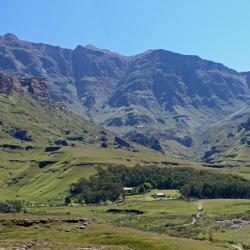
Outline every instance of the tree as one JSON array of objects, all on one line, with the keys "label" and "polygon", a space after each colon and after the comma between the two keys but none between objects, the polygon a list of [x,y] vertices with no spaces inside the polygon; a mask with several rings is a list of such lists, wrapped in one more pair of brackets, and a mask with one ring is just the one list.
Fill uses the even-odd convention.
[{"label": "tree", "polygon": [[14,212],[19,213],[23,210],[23,206],[22,201],[14,200],[9,200],[5,202],[8,204],[13,208]]},{"label": "tree", "polygon": [[76,197],[88,203],[95,203],[109,200],[114,201],[120,198],[123,194],[123,186],[135,187],[134,192],[137,193],[143,193],[153,188],[164,189],[179,189],[183,197],[188,198],[192,197],[197,198],[250,198],[250,181],[238,176],[228,175],[201,170],[197,170],[190,168],[166,168],[155,166],[144,166],[136,165],[135,167],[129,168],[120,165],[118,166],[110,166],[106,169],[102,168],[97,168],[97,173],[88,179],[81,179],[76,183],[71,186],[70,193],[72,197]]},{"label": "tree", "polygon": [[4,202],[0,202],[0,212],[6,213],[10,213],[15,212],[14,210],[8,203]]},{"label": "tree", "polygon": [[68,196],[67,196],[64,201],[65,206],[66,205],[69,205],[71,202],[71,198]]}]

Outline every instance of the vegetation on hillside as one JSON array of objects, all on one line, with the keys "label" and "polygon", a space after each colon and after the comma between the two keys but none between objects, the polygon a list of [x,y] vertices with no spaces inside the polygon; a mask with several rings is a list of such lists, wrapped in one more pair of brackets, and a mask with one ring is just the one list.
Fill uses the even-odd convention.
[{"label": "vegetation on hillside", "polygon": [[[201,171],[189,168],[163,168],[156,166],[145,166],[143,167],[138,165],[132,168],[128,168],[124,166],[110,166],[106,169],[98,168],[96,174],[87,179],[84,178],[79,180],[76,184],[73,184],[70,191],[72,196],[77,196],[80,200],[88,203],[92,203],[110,200],[113,201],[124,195],[123,187],[143,187],[144,192],[146,186],[161,189],[179,189],[184,198],[189,198],[193,197],[198,198],[250,198],[250,181],[238,176],[230,175],[225,175],[213,172]],[[140,188],[138,190],[139,193]]]},{"label": "vegetation on hillside", "polygon": [[177,160],[168,155],[166,156],[130,142],[126,141],[101,127],[96,125],[69,111],[63,104],[57,103],[50,99],[43,81],[36,78],[25,78],[27,77],[15,78],[10,76],[5,72],[0,71],[0,147],[1,153],[0,160],[0,168],[1,172],[0,181],[0,200],[36,200],[55,203],[56,202],[62,202],[68,191],[70,185],[82,177],[88,177],[94,174],[96,166],[106,167],[109,164],[124,164],[131,166],[137,163],[149,164],[155,161],[158,165],[162,162],[176,162]]},{"label": "vegetation on hillside", "polygon": [[0,212],[7,213],[21,213],[19,212],[23,211],[23,205],[21,201],[13,200],[7,200],[9,201],[1,202],[0,203]]}]

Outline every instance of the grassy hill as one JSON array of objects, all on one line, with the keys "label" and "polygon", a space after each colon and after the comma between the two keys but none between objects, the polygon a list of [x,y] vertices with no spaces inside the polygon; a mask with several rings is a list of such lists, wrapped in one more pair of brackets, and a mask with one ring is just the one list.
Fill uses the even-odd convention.
[{"label": "grassy hill", "polygon": [[[69,186],[82,177],[87,177],[95,173],[95,167],[100,166],[106,167],[110,164],[124,164],[128,166],[133,166],[139,164],[173,165],[190,166],[201,169],[205,167],[198,163],[193,163],[177,159],[170,155],[165,155],[133,143],[129,142],[127,147],[114,144],[115,139],[115,135],[99,126],[94,125],[69,111],[62,104],[57,104],[47,98],[37,97],[29,93],[28,89],[22,88],[23,92],[14,91],[11,95],[0,94],[0,145],[1,155],[0,166],[1,170],[0,183],[0,199],[14,199],[45,200],[62,201],[68,191]],[[228,173],[239,174],[250,179],[250,172],[247,167],[241,166],[232,168],[227,166],[223,168],[206,167],[206,169]],[[20,133],[24,138],[20,138]],[[104,141],[106,145],[103,147]]]},{"label": "grassy hill", "polygon": [[47,98],[32,95],[23,85],[18,91],[14,90],[12,94],[8,95],[4,93],[0,94],[0,147],[1,153],[0,166],[1,170],[0,185],[0,199],[9,199],[13,198],[26,199],[36,199],[40,200],[54,198],[62,200],[68,190],[70,184],[76,181],[83,176],[87,177],[95,172],[95,166],[106,166],[109,164],[124,164],[131,166],[138,163],[145,164],[177,161],[175,158],[161,154],[129,142],[127,142],[99,126],[94,125],[69,111],[61,104],[56,103]]}]

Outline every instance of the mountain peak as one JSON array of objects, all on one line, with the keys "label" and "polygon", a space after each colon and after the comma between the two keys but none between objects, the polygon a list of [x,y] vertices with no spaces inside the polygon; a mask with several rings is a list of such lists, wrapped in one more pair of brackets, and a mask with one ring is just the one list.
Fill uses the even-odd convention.
[{"label": "mountain peak", "polygon": [[4,36],[5,39],[8,40],[17,40],[18,38],[15,34],[11,33],[6,33]]},{"label": "mountain peak", "polygon": [[100,50],[100,49],[91,44],[88,44],[84,46],[85,48],[89,49]]},{"label": "mountain peak", "polygon": [[82,50],[82,49],[86,51],[94,53],[94,54],[103,55],[113,56],[121,58],[125,58],[127,57],[120,54],[109,50],[96,47],[95,46],[91,44],[86,44],[88,45],[83,46],[85,45],[78,45],[75,50],[77,51],[78,50]]},{"label": "mountain peak", "polygon": [[107,53],[116,54],[116,53],[109,50],[104,49],[96,47],[95,46],[91,44],[87,44],[87,45],[81,47],[85,47],[83,48],[94,51],[107,52]]}]

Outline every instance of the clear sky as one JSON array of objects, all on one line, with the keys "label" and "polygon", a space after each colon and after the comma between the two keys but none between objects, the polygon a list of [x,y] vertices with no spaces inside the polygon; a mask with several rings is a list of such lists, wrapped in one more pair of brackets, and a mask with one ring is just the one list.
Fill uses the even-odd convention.
[{"label": "clear sky", "polygon": [[133,55],[149,49],[163,48],[168,50],[185,54],[194,54],[206,59],[217,61],[240,71],[250,70],[250,0],[0,0],[0,34],[2,35],[8,32],[15,33],[19,38],[30,41],[47,43],[69,48],[73,48],[78,44],[92,44],[98,47],[108,49],[126,55]]}]

